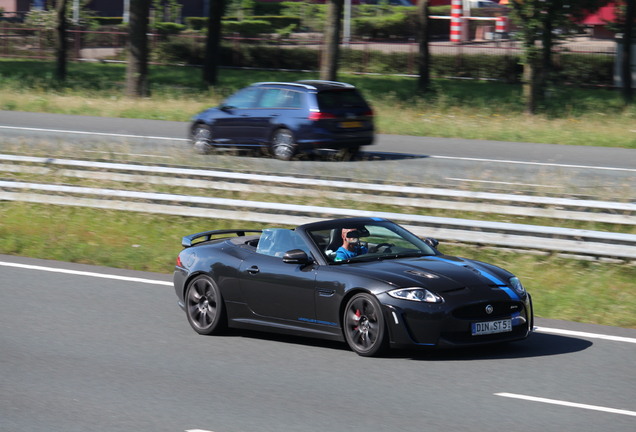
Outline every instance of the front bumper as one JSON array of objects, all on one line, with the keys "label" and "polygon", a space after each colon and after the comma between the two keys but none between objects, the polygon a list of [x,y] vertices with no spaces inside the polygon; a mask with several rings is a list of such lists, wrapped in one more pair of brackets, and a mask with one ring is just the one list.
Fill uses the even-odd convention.
[{"label": "front bumper", "polygon": [[[473,346],[527,339],[533,328],[533,313],[530,295],[519,301],[480,301],[465,305],[454,307],[448,304],[420,304],[403,300],[398,301],[384,302],[384,314],[391,340],[391,345],[397,347],[421,346],[428,347],[456,347]],[[511,319],[512,331],[491,334],[473,335],[471,324]],[[495,304],[495,312],[490,314],[485,313],[485,305]],[[483,314],[476,312],[484,310]]]}]

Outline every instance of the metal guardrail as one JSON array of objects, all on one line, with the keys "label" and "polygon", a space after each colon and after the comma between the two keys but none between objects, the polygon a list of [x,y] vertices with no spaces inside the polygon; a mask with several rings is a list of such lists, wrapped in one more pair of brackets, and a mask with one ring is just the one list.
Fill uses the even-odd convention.
[{"label": "metal guardrail", "polygon": [[[0,181],[0,200],[24,201],[60,205],[69,205],[201,217],[252,221],[256,222],[295,225],[328,217],[367,216],[382,217],[398,221],[419,235],[436,237],[446,240],[514,248],[561,252],[598,257],[609,257],[632,260],[636,258],[636,235],[587,230],[472,220],[330,207],[263,202],[171,194],[11,181]],[[494,213],[517,214],[578,220],[594,220],[636,226],[636,204],[562,198],[526,196],[354,182],[171,167],[54,159],[9,155],[0,155],[0,160],[15,162],[11,164],[0,164],[0,171],[57,175],[90,179],[228,190],[237,190],[276,195],[299,195],[413,206]],[[80,170],[60,167],[85,168]]]}]

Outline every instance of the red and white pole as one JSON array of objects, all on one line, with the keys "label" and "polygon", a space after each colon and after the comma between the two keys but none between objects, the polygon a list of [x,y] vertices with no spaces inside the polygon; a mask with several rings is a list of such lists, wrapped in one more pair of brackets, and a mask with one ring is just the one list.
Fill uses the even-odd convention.
[{"label": "red and white pole", "polygon": [[508,33],[509,29],[508,21],[508,17],[502,16],[498,17],[497,18],[496,23],[496,27],[495,29],[496,33]]},{"label": "red and white pole", "polygon": [[450,41],[456,43],[462,42],[462,21],[463,9],[462,0],[452,0],[451,5],[450,35]]}]

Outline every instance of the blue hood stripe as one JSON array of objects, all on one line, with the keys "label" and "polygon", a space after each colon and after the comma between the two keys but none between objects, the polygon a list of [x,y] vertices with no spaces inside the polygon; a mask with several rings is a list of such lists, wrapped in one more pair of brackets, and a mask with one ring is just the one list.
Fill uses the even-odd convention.
[{"label": "blue hood stripe", "polygon": [[[474,269],[482,276],[494,283],[500,288],[513,300],[519,301],[520,297],[504,282],[494,275],[484,270],[472,265],[470,267]],[[428,258],[448,263],[454,265],[462,267],[466,267],[466,264],[457,262],[439,257],[435,256],[432,256]]]}]

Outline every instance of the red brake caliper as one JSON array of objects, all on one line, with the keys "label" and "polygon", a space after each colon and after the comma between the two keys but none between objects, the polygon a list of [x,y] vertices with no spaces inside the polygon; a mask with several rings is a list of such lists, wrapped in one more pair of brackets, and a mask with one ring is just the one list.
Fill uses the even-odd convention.
[{"label": "red brake caliper", "polygon": [[[355,313],[355,316],[357,317],[358,323],[361,316],[361,313],[359,309],[357,309]],[[357,331],[359,327],[356,325],[353,330],[356,331]]]}]

